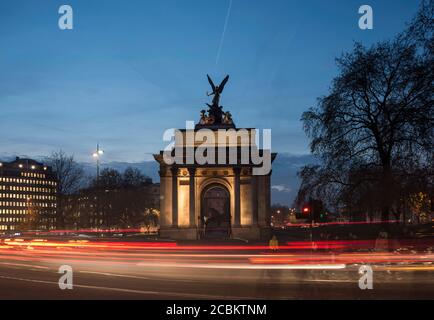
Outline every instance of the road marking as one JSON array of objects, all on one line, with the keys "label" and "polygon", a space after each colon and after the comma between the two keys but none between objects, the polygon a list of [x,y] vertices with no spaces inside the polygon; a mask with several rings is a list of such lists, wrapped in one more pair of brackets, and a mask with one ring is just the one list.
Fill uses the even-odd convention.
[{"label": "road marking", "polygon": [[44,266],[33,265],[27,264],[16,263],[0,262],[1,265],[6,265],[22,267],[37,269],[49,269],[48,267]]},{"label": "road marking", "polygon": [[[80,285],[74,284],[74,289],[76,288],[91,289],[95,290],[112,291],[117,292],[139,294],[144,295],[167,296],[171,296],[189,298],[193,299],[193,298],[217,300],[229,299],[230,300],[242,300],[257,299],[261,299],[261,297],[257,298],[253,297],[224,296],[216,295],[198,294],[190,293],[168,292],[162,292],[139,290],[131,289],[127,289],[108,287],[85,285]],[[0,275],[0,279],[14,280],[19,281],[36,283],[51,284],[58,286],[58,282],[21,278],[4,276]]]},{"label": "road marking", "polygon": [[153,280],[153,278],[140,276],[128,275],[117,274],[104,272],[88,271],[78,271],[79,273],[90,274],[94,274],[98,275],[109,276],[120,277],[137,279],[148,280]]},{"label": "road marking", "polygon": [[79,273],[90,274],[100,275],[104,276],[115,277],[129,278],[136,279],[144,280],[159,281],[172,282],[193,283],[198,283],[203,282],[202,280],[188,279],[169,279],[158,277],[153,277],[155,278],[149,277],[138,276],[132,275],[128,275],[109,273],[105,272],[87,271],[78,271]]}]

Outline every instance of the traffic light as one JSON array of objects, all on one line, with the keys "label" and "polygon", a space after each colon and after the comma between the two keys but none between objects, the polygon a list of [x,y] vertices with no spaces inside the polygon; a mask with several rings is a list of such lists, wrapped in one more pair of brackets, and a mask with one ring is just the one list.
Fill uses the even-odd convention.
[{"label": "traffic light", "polygon": [[321,212],[320,215],[320,222],[326,222],[327,220],[327,213],[323,212]]},{"label": "traffic light", "polygon": [[302,209],[303,214],[307,215],[310,214],[310,208],[306,206]]}]

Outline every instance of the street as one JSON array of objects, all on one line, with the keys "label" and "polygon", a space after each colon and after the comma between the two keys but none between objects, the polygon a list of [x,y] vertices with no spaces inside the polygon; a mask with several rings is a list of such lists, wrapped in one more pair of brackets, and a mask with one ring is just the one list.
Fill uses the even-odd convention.
[{"label": "street", "polygon": [[[285,247],[273,253],[266,246],[228,245],[183,245],[167,242],[116,242],[29,240],[18,239],[3,242],[0,246],[0,299],[385,299],[431,299],[434,295],[434,254],[427,252],[379,252],[321,251],[291,250]],[[373,268],[373,290],[363,290],[359,288],[359,268],[364,263]],[[70,265],[73,270],[73,290],[59,290],[58,280],[62,275],[58,271],[61,265]]]}]

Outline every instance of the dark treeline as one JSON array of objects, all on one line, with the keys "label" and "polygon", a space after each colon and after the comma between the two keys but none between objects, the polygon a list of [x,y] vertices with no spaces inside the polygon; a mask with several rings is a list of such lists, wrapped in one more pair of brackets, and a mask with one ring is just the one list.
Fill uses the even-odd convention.
[{"label": "dark treeline", "polygon": [[432,210],[434,171],[434,111],[433,98],[434,60],[433,23],[434,1],[422,1],[419,12],[404,31],[391,40],[377,43],[368,48],[357,42],[352,50],[337,59],[339,74],[333,79],[329,94],[318,99],[318,104],[303,114],[302,119],[306,133],[310,139],[311,152],[321,160],[321,165],[306,165],[299,173],[302,181],[296,201],[297,207],[316,198],[322,201],[327,208],[352,219],[396,219],[407,220],[416,215],[420,222],[427,218]]},{"label": "dark treeline", "polygon": [[159,206],[159,185],[153,184],[152,179],[141,173],[138,169],[129,167],[122,173],[114,169],[106,168],[101,171],[98,177],[86,177],[80,164],[76,162],[72,156],[67,155],[62,151],[55,152],[47,159],[47,163],[51,165],[56,173],[58,181],[58,205],[56,217],[56,224],[58,229],[70,228],[74,229],[87,228],[149,228],[158,224]]}]

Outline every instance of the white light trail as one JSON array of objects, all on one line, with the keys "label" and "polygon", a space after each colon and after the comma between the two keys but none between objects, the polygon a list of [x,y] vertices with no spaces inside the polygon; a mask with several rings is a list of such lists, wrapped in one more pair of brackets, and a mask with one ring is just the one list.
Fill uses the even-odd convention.
[{"label": "white light trail", "polygon": [[229,20],[231,12],[232,4],[233,0],[230,0],[225,20],[225,22],[221,38],[217,54],[216,61],[216,66],[217,66],[219,62],[222,49],[224,41],[225,35]]}]

